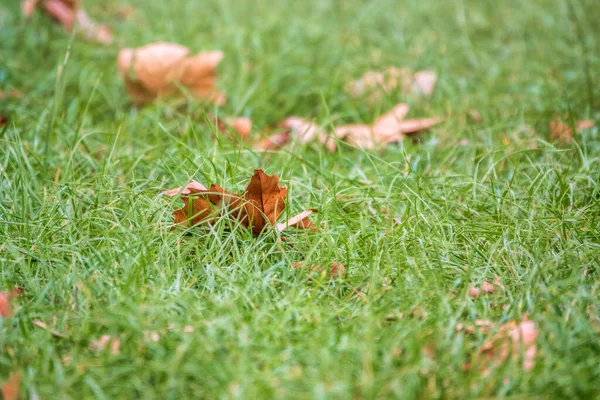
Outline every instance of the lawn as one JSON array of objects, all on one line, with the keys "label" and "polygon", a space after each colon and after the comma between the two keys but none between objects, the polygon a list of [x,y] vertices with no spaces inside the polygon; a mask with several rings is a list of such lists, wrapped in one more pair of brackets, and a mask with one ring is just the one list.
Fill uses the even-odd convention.
[{"label": "lawn", "polygon": [[[381,0],[205,0],[130,0],[135,15],[123,21],[113,16],[121,0],[85,1],[88,14],[112,27],[116,42],[106,47],[69,34],[39,11],[26,21],[16,0],[0,4],[0,90],[20,90],[25,97],[0,99],[0,113],[8,120],[0,130],[0,291],[21,288],[21,296],[12,300],[13,316],[0,319],[0,383],[13,371],[21,376],[21,398],[100,399],[127,398],[480,398],[494,396],[546,398],[592,398],[600,396],[600,130],[596,127],[582,131],[569,143],[552,140],[547,123],[558,116],[571,124],[580,119],[600,119],[600,9],[594,0],[417,1]],[[206,113],[250,117],[257,138],[291,114],[316,120],[320,124],[369,122],[402,100],[410,103],[412,116],[444,115],[445,121],[420,137],[375,150],[360,150],[341,143],[333,154],[318,144],[292,144],[278,151],[261,152],[220,135],[206,120]],[[173,210],[181,207],[181,199],[162,196],[161,191],[195,180],[242,192],[255,168],[277,175],[289,189],[286,215],[315,207],[318,232],[270,229],[258,236],[223,219],[213,226],[171,230]],[[145,107],[133,107],[116,67],[117,50],[158,41],[178,42],[196,51],[223,50],[226,55],[219,67],[219,85],[229,99],[223,107],[162,101]],[[432,98],[422,99],[389,92],[377,105],[349,95],[343,87],[367,71],[388,66],[433,69],[439,76]],[[507,323],[524,319],[534,322],[537,332],[535,366],[525,370],[518,354],[492,366],[479,349]],[[346,274],[335,279],[293,267],[295,261],[314,266],[343,263]],[[503,285],[487,296],[468,297],[469,289],[497,279]],[[118,352],[89,346],[104,334],[120,341]],[[460,330],[480,320],[492,322],[491,329]]]}]

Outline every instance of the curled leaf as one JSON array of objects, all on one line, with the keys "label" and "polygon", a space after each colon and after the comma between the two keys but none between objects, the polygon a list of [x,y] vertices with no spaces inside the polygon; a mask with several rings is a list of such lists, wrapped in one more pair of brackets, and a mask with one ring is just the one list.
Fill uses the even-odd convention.
[{"label": "curled leaf", "polygon": [[149,103],[160,97],[166,97],[181,96],[181,86],[197,99],[204,99],[220,105],[225,103],[225,96],[217,90],[216,84],[217,78],[217,67],[224,56],[224,52],[218,51],[202,52],[190,57],[188,48],[177,44],[162,42],[158,42],[134,49],[129,48],[121,49],[118,56],[117,65],[129,93],[134,103],[139,104]]}]

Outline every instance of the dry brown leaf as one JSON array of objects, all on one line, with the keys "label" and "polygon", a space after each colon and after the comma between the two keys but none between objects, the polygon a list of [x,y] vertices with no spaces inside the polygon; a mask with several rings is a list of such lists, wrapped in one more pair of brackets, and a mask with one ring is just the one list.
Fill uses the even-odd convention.
[{"label": "dry brown leaf", "polygon": [[497,334],[483,344],[479,352],[486,365],[482,366],[485,374],[489,373],[490,369],[501,364],[505,361],[512,355],[514,361],[520,359],[521,349],[523,353],[522,364],[524,370],[530,370],[535,364],[535,358],[537,350],[536,342],[537,338],[537,329],[534,322],[526,319],[519,322],[511,321],[502,325]]},{"label": "dry brown leaf", "polygon": [[428,70],[419,71],[415,72],[408,68],[389,67],[382,70],[376,71],[369,71],[364,74],[357,80],[350,82],[346,85],[346,91],[355,97],[366,95],[370,95],[367,99],[374,100],[381,100],[381,92],[388,93],[399,91],[405,95],[412,93],[430,96],[434,90],[437,79],[437,75],[434,71]]},{"label": "dry brown leaf", "polygon": [[248,224],[250,225],[254,234],[258,235],[267,224],[273,225],[285,207],[285,200],[287,197],[287,187],[280,187],[279,182],[279,178],[274,175],[268,176],[261,170],[256,170],[245,192],[244,197],[248,202],[244,205],[246,211]]},{"label": "dry brown leaf", "polygon": [[162,42],[158,42],[134,49],[129,48],[121,49],[118,56],[117,65],[129,93],[134,103],[139,104],[149,103],[160,97],[181,96],[180,86],[186,89],[194,97],[198,99],[205,99],[220,105],[224,104],[225,96],[217,90],[217,67],[224,56],[224,52],[218,51],[202,52],[190,57],[188,48],[177,44]]},{"label": "dry brown leaf", "polygon": [[306,120],[300,117],[289,117],[281,123],[280,126],[289,129],[293,137],[295,137],[300,143],[305,144],[316,139],[331,152],[335,151],[336,147],[335,138],[330,135],[314,123]]},{"label": "dry brown leaf", "polygon": [[8,120],[4,116],[0,115],[0,127],[1,127],[5,126]]},{"label": "dry brown leaf", "polygon": [[122,20],[126,20],[132,18],[138,11],[132,6],[128,4],[116,5],[107,4],[105,7],[107,11],[111,14],[112,17]]},{"label": "dry brown leaf", "polygon": [[405,120],[405,118],[409,110],[408,104],[400,103],[391,110],[385,113],[371,125],[361,124],[354,124],[337,126],[334,131],[337,138],[359,148],[371,149],[379,147],[402,140],[404,136],[416,133],[430,128],[438,124],[444,120],[441,117]]},{"label": "dry brown leaf", "polygon": [[217,129],[217,132],[224,134],[229,134],[235,131],[235,135],[232,135],[232,138],[238,138],[242,140],[246,140],[250,134],[252,129],[252,122],[250,118],[244,117],[231,117],[219,118],[209,114],[207,116],[207,120],[213,121],[214,125]]},{"label": "dry brown leaf", "polygon": [[18,297],[21,292],[19,289],[14,289],[9,292],[0,292],[0,317],[7,318],[12,316],[12,310],[11,303],[12,299]]},{"label": "dry brown leaf", "polygon": [[[287,188],[279,186],[279,178],[274,175],[270,176],[266,175],[262,169],[255,171],[244,193],[240,195],[229,192],[214,184],[208,189],[197,182],[192,182],[185,187],[165,191],[162,193],[172,197],[181,191],[185,206],[181,209],[174,212],[175,223],[185,226],[207,223],[214,223],[219,214],[220,209],[227,211],[228,215],[237,220],[245,227],[250,228],[255,235],[260,234],[266,225],[274,225],[285,207],[285,200],[287,196]],[[288,225],[300,228],[308,228],[312,225],[307,222],[308,215],[303,220]]]},{"label": "dry brown leaf", "polygon": [[20,388],[20,374],[12,372],[10,376],[8,381],[3,384],[1,390],[4,400],[18,400],[19,396]]},{"label": "dry brown leaf", "polygon": [[485,279],[480,288],[474,287],[469,288],[468,292],[468,296],[472,298],[476,298],[481,296],[485,294],[489,294],[494,293],[495,286],[502,288],[503,287],[497,277],[494,280],[493,284],[486,279]]},{"label": "dry brown leaf", "polygon": [[365,124],[349,124],[334,127],[334,132],[337,138],[344,141],[353,146],[366,149],[374,149],[378,143],[373,130],[372,126]]},{"label": "dry brown leaf", "polygon": [[3,292],[1,293],[0,294],[0,315],[4,318],[11,317],[12,313],[10,302],[10,297],[8,293]]},{"label": "dry brown leaf", "polygon": [[467,334],[472,334],[476,332],[478,327],[481,332],[485,334],[489,333],[494,324],[492,321],[486,320],[481,320],[479,319],[475,321],[474,325],[468,325],[466,328],[464,324],[460,323],[456,325],[456,331],[459,332],[463,331]]},{"label": "dry brown leaf", "polygon": [[289,143],[290,139],[290,131],[285,131],[283,132],[274,134],[257,142],[254,146],[255,150],[266,151],[274,151],[279,149]]},{"label": "dry brown leaf", "polygon": [[103,44],[111,44],[113,40],[112,33],[106,25],[97,24],[91,20],[83,8],[79,0],[24,0],[22,3],[22,9],[23,13],[26,17],[30,17],[38,6],[52,18],[60,23],[64,29],[71,32],[77,24],[80,31],[85,34],[87,40],[94,40]]},{"label": "dry brown leaf", "polygon": [[232,128],[238,133],[241,139],[246,139],[250,135],[252,128],[252,122],[250,118],[244,117],[231,117],[229,118],[225,118],[225,124]]},{"label": "dry brown leaf", "polygon": [[179,194],[186,195],[192,193],[197,193],[208,189],[200,183],[196,181],[192,181],[184,187],[180,187],[165,191],[162,193],[168,196],[173,196]]},{"label": "dry brown leaf", "polygon": [[99,339],[90,341],[90,349],[100,352],[104,350],[110,342],[110,349],[112,355],[118,355],[120,352],[120,338],[114,338],[109,335],[102,335]]},{"label": "dry brown leaf", "polygon": [[413,92],[422,94],[426,96],[430,96],[433,92],[435,85],[437,81],[437,75],[434,71],[428,70],[422,70],[424,71],[419,71],[414,74],[412,88]]},{"label": "dry brown leaf", "polygon": [[[554,120],[549,123],[549,128],[551,135],[552,139],[556,141],[562,141],[568,143],[572,140],[573,136],[573,131],[570,124],[559,120]],[[595,126],[595,121],[591,120],[579,120],[575,125],[577,134],[582,130],[591,128]]]}]

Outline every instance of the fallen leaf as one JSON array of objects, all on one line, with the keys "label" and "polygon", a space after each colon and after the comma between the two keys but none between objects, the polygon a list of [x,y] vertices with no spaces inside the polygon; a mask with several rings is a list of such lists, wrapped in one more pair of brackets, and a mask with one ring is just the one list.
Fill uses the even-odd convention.
[{"label": "fallen leaf", "polygon": [[479,319],[475,321],[474,325],[470,325],[466,326],[460,322],[456,326],[456,331],[459,332],[463,331],[467,334],[474,334],[478,327],[481,333],[488,334],[491,329],[494,325],[492,321],[486,320],[481,320]]},{"label": "fallen leaf", "polygon": [[309,209],[311,210],[306,210],[293,217],[290,218],[287,222],[283,223],[279,223],[275,226],[277,231],[281,232],[289,227],[294,227],[304,229],[308,229],[313,226],[312,222],[308,217],[312,214],[318,211],[314,209]]},{"label": "fallen leaf", "polygon": [[102,351],[110,341],[112,336],[108,335],[102,335],[99,339],[90,341],[90,346],[93,350]]},{"label": "fallen leaf", "polygon": [[244,140],[246,140],[250,134],[252,129],[252,122],[250,118],[244,117],[231,117],[219,118],[208,114],[206,119],[213,121],[216,128],[219,133],[224,133],[226,134],[234,132],[236,133],[235,137]]},{"label": "fallen leaf", "polygon": [[1,127],[5,126],[7,122],[7,118],[3,117],[5,116],[0,115],[0,127]]},{"label": "fallen leaf", "polygon": [[279,149],[289,143],[290,139],[290,131],[285,131],[280,133],[274,134],[266,138],[261,140],[254,145],[254,148],[261,151],[274,151]]},{"label": "fallen leaf", "polygon": [[[279,186],[279,178],[274,175],[270,176],[266,175],[263,170],[256,170],[243,194],[236,194],[229,192],[214,184],[208,189],[197,182],[193,182],[184,187],[165,191],[162,193],[171,197],[181,191],[184,207],[174,212],[175,224],[186,226],[207,223],[214,223],[219,216],[220,209],[226,211],[228,216],[238,220],[242,226],[250,228],[255,235],[260,234],[266,225],[274,225],[285,207],[285,200],[287,196],[287,188]],[[293,226],[299,228],[307,228],[311,226],[307,220],[308,216],[304,216],[298,221],[288,222],[286,226]]]},{"label": "fallen leaf", "polygon": [[2,385],[1,391],[3,396],[3,400],[18,400],[19,396],[20,386],[20,374],[12,372],[10,376],[8,381]]},{"label": "fallen leaf", "polygon": [[122,20],[127,20],[134,16],[137,12],[135,8],[128,4],[119,5],[115,5],[107,4],[106,6],[108,13],[115,18]]},{"label": "fallen leaf", "polygon": [[300,117],[289,117],[281,122],[280,126],[289,129],[293,137],[297,139],[300,143],[305,144],[317,139],[319,143],[323,145],[331,152],[335,151],[336,147],[335,138],[330,135],[314,123],[306,120]]},{"label": "fallen leaf", "polygon": [[90,341],[90,349],[101,352],[106,348],[110,342],[110,349],[112,355],[118,355],[120,352],[120,338],[114,338],[109,335],[102,335],[99,339]]},{"label": "fallen leaf", "polygon": [[344,125],[335,127],[335,134],[338,139],[343,140],[356,147],[370,149],[401,141],[405,135],[410,136],[421,131],[426,130],[438,124],[444,120],[440,117],[404,120],[410,108],[407,104],[401,103],[381,116],[371,125],[361,124]]},{"label": "fallen leaf", "polygon": [[485,294],[489,294],[494,293],[495,285],[501,288],[503,287],[498,278],[495,278],[494,283],[490,283],[486,278],[480,288],[474,287],[469,288],[468,292],[468,296],[472,298],[476,298],[481,296]]},{"label": "fallen leaf", "polygon": [[[336,139],[344,141],[352,146],[367,149],[382,147],[388,144],[400,141],[406,136],[411,136],[419,132],[429,129],[443,121],[442,117],[415,119],[405,119],[410,107],[405,103],[401,103],[382,115],[372,124],[351,124],[335,126],[333,130],[334,136],[329,135],[317,125],[299,117],[289,117],[280,124],[284,128],[289,128],[293,136],[301,143],[306,143],[316,138],[331,152],[336,150]],[[281,140],[274,148],[278,148],[288,142]],[[269,142],[260,143],[263,148],[268,146]]]},{"label": "fallen leaf", "polygon": [[252,128],[252,122],[249,118],[245,117],[237,117],[233,118],[225,118],[225,124],[230,127],[238,133],[241,139],[246,139],[250,135]]},{"label": "fallen leaf", "polygon": [[0,292],[0,316],[4,318],[12,317],[12,312],[11,303],[12,299],[18,297],[21,291],[17,289],[14,289],[9,292]]},{"label": "fallen leaf", "polygon": [[483,120],[480,113],[475,109],[470,109],[468,112],[469,116],[473,119],[474,122],[478,124],[482,122]]},{"label": "fallen leaf", "polygon": [[537,350],[536,342],[537,338],[537,329],[534,322],[526,319],[519,322],[511,321],[502,325],[497,333],[482,345],[479,351],[486,365],[484,365],[484,374],[488,374],[491,368],[498,366],[507,360],[511,355],[514,360],[520,359],[521,351],[523,352],[522,365],[525,371],[532,369],[535,364],[535,358]]},{"label": "fallen leaf", "polygon": [[335,126],[334,131],[337,138],[344,141],[353,146],[365,149],[373,149],[378,143],[377,139],[373,130],[372,126],[364,124],[351,124],[347,125]]},{"label": "fallen leaf", "polygon": [[179,194],[186,195],[192,193],[197,193],[208,189],[200,183],[196,181],[192,181],[184,187],[180,187],[169,190],[162,192],[164,194],[168,196],[173,196]]},{"label": "fallen leaf", "polygon": [[251,178],[251,180],[245,192],[244,197],[247,201],[244,207],[248,219],[245,219],[250,226],[254,234],[258,235],[263,229],[265,225],[269,224],[273,225],[285,207],[285,200],[287,196],[287,187],[280,187],[278,178],[273,175],[269,177],[261,170],[257,170]]},{"label": "fallen leaf", "polygon": [[147,341],[158,342],[160,339],[160,335],[158,332],[154,331],[145,331],[143,332],[144,336],[144,340]]},{"label": "fallen leaf", "polygon": [[23,0],[21,4],[22,8],[22,13],[23,11],[24,16],[28,18],[32,16],[40,0]]},{"label": "fallen leaf", "polygon": [[430,96],[433,92],[435,85],[437,81],[437,75],[434,71],[428,70],[422,70],[424,71],[419,71],[414,74],[412,88],[413,92],[420,93],[426,96]]},{"label": "fallen leaf", "polygon": [[433,92],[437,79],[437,75],[434,71],[428,70],[424,70],[415,72],[408,68],[389,67],[382,70],[376,71],[369,71],[365,73],[357,80],[349,82],[346,86],[346,91],[354,97],[370,94],[369,100],[379,100],[381,97],[380,92],[387,93],[398,91],[405,95],[412,93],[426,96],[430,96]]},{"label": "fallen leaf", "polygon": [[[552,139],[556,141],[562,141],[569,144],[573,137],[573,132],[571,124],[558,120],[554,120],[549,123],[549,128],[551,135]],[[591,128],[595,126],[595,121],[591,120],[581,120],[576,122],[575,127],[577,133],[585,129]]]},{"label": "fallen leaf", "polygon": [[97,24],[91,20],[82,6],[80,0],[24,0],[22,3],[22,9],[23,13],[26,17],[30,17],[38,6],[52,18],[57,21],[69,32],[77,25],[80,32],[84,33],[88,40],[94,40],[103,44],[111,44],[113,40],[112,33],[106,25]]},{"label": "fallen leaf", "polygon": [[217,75],[217,67],[224,56],[223,51],[202,52],[190,57],[188,48],[174,43],[158,42],[134,49],[128,48],[121,49],[118,56],[117,65],[129,93],[134,103],[139,104],[149,103],[160,97],[172,97],[182,95],[180,87],[185,88],[195,99],[205,99],[219,105],[225,104],[225,95],[219,92],[216,87]]},{"label": "fallen leaf", "polygon": [[33,324],[41,328],[46,330],[52,334],[54,336],[62,338],[66,338],[67,337],[63,334],[53,329],[47,327],[47,325],[42,321],[38,320],[34,320]]}]

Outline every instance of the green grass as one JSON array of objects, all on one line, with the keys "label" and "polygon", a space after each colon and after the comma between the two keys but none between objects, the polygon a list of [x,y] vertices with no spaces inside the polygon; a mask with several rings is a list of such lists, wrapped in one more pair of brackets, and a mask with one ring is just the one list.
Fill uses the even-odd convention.
[{"label": "green grass", "polygon": [[[546,123],[557,114],[573,120],[600,117],[600,9],[593,0],[521,1],[280,0],[131,1],[138,14],[128,22],[112,20],[106,7],[122,4],[118,1],[85,1],[90,15],[113,26],[117,44],[105,48],[73,38],[40,14],[26,23],[16,2],[0,5],[0,89],[21,89],[26,98],[0,100],[0,112],[9,119],[0,136],[0,290],[18,286],[24,289],[12,318],[0,320],[0,381],[13,370],[21,373],[23,398],[234,398],[465,398],[490,396],[584,398],[600,397],[600,277],[600,131],[588,129],[567,146],[551,142]],[[221,49],[227,54],[220,67],[220,84],[230,99],[225,107],[203,111],[252,117],[257,138],[265,128],[293,114],[317,119],[322,124],[370,121],[399,101],[409,101],[412,116],[446,115],[448,119],[417,143],[406,141],[377,153],[342,146],[333,155],[316,145],[294,146],[276,153],[263,154],[213,136],[213,129],[202,123],[202,106],[192,103],[186,113],[167,103],[136,109],[130,103],[115,67],[117,49],[162,40],[182,43],[195,51]],[[162,198],[159,192],[195,180],[241,190],[256,167],[278,175],[290,188],[289,213],[317,207],[320,233],[286,232],[287,247],[272,230],[259,237],[221,222],[212,228],[169,231],[172,211],[181,201]],[[462,367],[491,334],[457,334],[456,325],[486,318],[500,324],[527,315],[539,327],[537,363],[528,373],[511,361],[489,376]],[[344,83],[371,69],[390,65],[435,69],[440,77],[433,97],[427,101],[391,94],[377,107],[345,94]],[[347,276],[334,282],[291,268],[293,261],[311,264],[345,263]],[[507,289],[475,300],[466,297],[467,288],[497,275]],[[88,344],[105,333],[121,339],[120,355],[93,351]],[[37,318],[67,336],[61,339],[32,324]],[[477,109],[484,120],[480,125],[467,116],[470,109]],[[158,342],[148,338],[148,332],[160,333]]]}]

